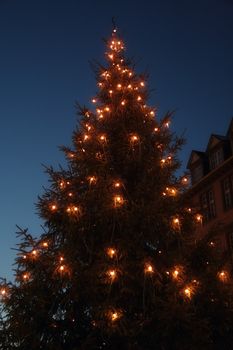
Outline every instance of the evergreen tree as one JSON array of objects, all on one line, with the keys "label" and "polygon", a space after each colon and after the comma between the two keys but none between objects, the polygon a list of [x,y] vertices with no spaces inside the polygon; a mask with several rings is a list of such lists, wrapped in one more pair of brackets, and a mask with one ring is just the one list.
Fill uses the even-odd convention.
[{"label": "evergreen tree", "polygon": [[233,339],[232,288],[229,268],[218,249],[212,233],[197,242],[195,233],[202,217],[190,205],[185,194],[187,177],[176,178],[175,174],[180,165],[177,154],[183,144],[183,139],[175,136],[169,129],[171,112],[159,121],[155,108],[147,106],[148,92],[145,75],[135,75],[132,65],[124,56],[124,44],[114,28],[110,39],[107,43],[106,66],[98,65],[96,72],[99,91],[92,101],[95,106],[94,111],[78,106],[79,124],[73,135],[73,149],[63,147],[68,163],[67,169],[56,171],[52,168],[47,169],[51,184],[37,204],[39,213],[44,222],[44,233],[37,238],[21,228],[18,233],[20,240],[16,262],[15,281],[11,283],[3,280],[1,284],[1,303],[0,338],[1,350],[36,350],[125,349],[143,350],[158,349],[164,350],[173,349],[220,349],[223,345],[230,350]]}]

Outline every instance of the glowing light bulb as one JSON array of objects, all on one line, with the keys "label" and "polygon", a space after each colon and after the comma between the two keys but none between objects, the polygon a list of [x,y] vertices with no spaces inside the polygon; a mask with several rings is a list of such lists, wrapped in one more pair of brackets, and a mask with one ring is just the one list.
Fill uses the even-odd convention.
[{"label": "glowing light bulb", "polygon": [[122,196],[118,195],[117,195],[112,199],[114,199],[114,203],[115,207],[117,207],[123,205],[124,201]]},{"label": "glowing light bulb", "polygon": [[24,273],[22,277],[23,277],[23,281],[24,279],[25,281],[29,279],[29,274],[28,273]]},{"label": "glowing light bulb", "polygon": [[178,278],[179,273],[178,269],[175,269],[172,273],[173,278],[176,279]]},{"label": "glowing light bulb", "polygon": [[111,320],[114,322],[119,319],[120,316],[118,312],[112,312],[111,315]]},{"label": "glowing light bulb", "polygon": [[124,100],[123,101],[122,99],[121,104],[123,107],[126,103],[126,101]]},{"label": "glowing light bulb", "polygon": [[141,101],[142,99],[141,95],[140,97],[139,95],[137,98],[137,101]]},{"label": "glowing light bulb", "polygon": [[64,188],[65,182],[63,181],[61,181],[59,185],[61,187],[59,188]]},{"label": "glowing light bulb", "polygon": [[106,142],[106,136],[104,135],[100,135],[99,139],[101,140],[99,141]]},{"label": "glowing light bulb", "polygon": [[130,83],[127,87],[128,89],[132,89],[132,85]]},{"label": "glowing light bulb", "polygon": [[38,250],[34,250],[30,253],[35,257],[36,257],[38,252],[36,251]]},{"label": "glowing light bulb", "polygon": [[132,135],[130,139],[132,143],[133,142],[137,142],[139,139],[137,135]]},{"label": "glowing light bulb", "polygon": [[146,264],[144,269],[145,273],[153,273],[154,271],[153,266],[150,264]]},{"label": "glowing light bulb", "polygon": [[184,289],[184,295],[188,298],[190,299],[192,296],[192,289],[189,287],[188,287]]},{"label": "glowing light bulb", "polygon": [[98,179],[94,176],[91,176],[89,177],[88,178],[90,184],[95,184],[97,180]]},{"label": "glowing light bulb", "polygon": [[143,88],[145,85],[146,84],[142,81],[141,80],[140,84]]},{"label": "glowing light bulb", "polygon": [[108,256],[111,258],[114,258],[112,257],[116,256],[116,249],[112,248],[108,248],[107,251]]},{"label": "glowing light bulb", "polygon": [[72,191],[71,193],[70,191],[68,194],[69,197],[72,197],[73,195]]},{"label": "glowing light bulb", "polygon": [[85,125],[88,131],[92,130],[91,129],[91,126],[88,124]]},{"label": "glowing light bulb", "polygon": [[115,188],[119,188],[121,186],[120,182],[115,182],[114,185]]},{"label": "glowing light bulb", "polygon": [[109,54],[108,56],[112,61],[114,59],[114,55],[113,54]]},{"label": "glowing light bulb", "polygon": [[105,106],[105,111],[109,112],[110,110],[111,109],[107,106],[106,108]]},{"label": "glowing light bulb", "polygon": [[117,276],[116,271],[117,270],[109,270],[107,273],[109,277],[112,281],[116,279]]},{"label": "glowing light bulb", "polygon": [[87,140],[91,137],[89,135],[85,134],[83,139],[84,139],[85,142]]},{"label": "glowing light bulb", "polygon": [[96,103],[97,101],[94,97],[92,100],[92,103]]},{"label": "glowing light bulb", "polygon": [[53,211],[56,211],[57,209],[57,207],[54,203],[51,207],[52,212]]},{"label": "glowing light bulb", "polygon": [[59,268],[59,271],[62,272],[65,270],[65,266],[63,265],[62,264]]},{"label": "glowing light bulb", "polygon": [[187,177],[183,177],[181,181],[183,185],[184,183],[184,185],[188,184],[188,178]]},{"label": "glowing light bulb", "polygon": [[48,247],[48,242],[43,242],[42,245],[45,249],[46,248]]},{"label": "glowing light bulb", "polygon": [[173,221],[174,224],[177,225],[178,225],[180,221],[179,220],[178,218],[174,218]]},{"label": "glowing light bulb", "polygon": [[220,281],[225,283],[226,281],[227,283],[228,277],[228,272],[223,270],[218,273],[218,277]]},{"label": "glowing light bulb", "polygon": [[109,90],[109,94],[112,95],[113,94],[113,90]]},{"label": "glowing light bulb", "polygon": [[6,289],[4,288],[3,287],[0,291],[1,296],[4,297],[6,294]]},{"label": "glowing light bulb", "polygon": [[202,221],[202,215],[198,214],[196,216],[196,221],[201,223]]},{"label": "glowing light bulb", "polygon": [[157,127],[153,129],[155,130],[153,131],[158,132],[159,130],[159,128]]},{"label": "glowing light bulb", "polygon": [[154,111],[150,111],[150,115],[153,116],[155,115],[155,112]]},{"label": "glowing light bulb", "polygon": [[120,89],[122,88],[122,85],[121,84],[117,84],[117,88]]}]

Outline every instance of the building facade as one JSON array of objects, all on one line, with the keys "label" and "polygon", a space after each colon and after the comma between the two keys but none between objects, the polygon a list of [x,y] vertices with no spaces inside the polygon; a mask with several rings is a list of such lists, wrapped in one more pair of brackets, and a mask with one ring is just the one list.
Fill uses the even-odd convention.
[{"label": "building facade", "polygon": [[209,230],[219,228],[219,235],[218,240],[222,250],[229,252],[233,262],[233,117],[225,136],[213,134],[210,136],[206,151],[202,152],[193,150],[190,156],[187,167],[190,172],[192,184],[189,193],[192,204],[199,209],[202,216],[201,222],[197,230],[197,234],[201,237],[211,231]]}]

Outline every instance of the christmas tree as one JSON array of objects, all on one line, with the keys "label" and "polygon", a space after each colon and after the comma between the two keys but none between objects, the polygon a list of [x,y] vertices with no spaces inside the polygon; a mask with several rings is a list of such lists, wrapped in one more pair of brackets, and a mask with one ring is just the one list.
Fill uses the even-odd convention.
[{"label": "christmas tree", "polygon": [[125,45],[114,27],[111,38],[107,41],[106,66],[98,65],[96,69],[98,93],[92,100],[94,107],[90,109],[78,106],[79,124],[73,134],[73,149],[62,147],[68,162],[67,168],[56,171],[52,168],[47,169],[51,184],[37,204],[39,213],[44,222],[44,231],[38,239],[25,230],[20,229],[18,233],[20,241],[16,260],[15,279],[13,283],[2,280],[0,293],[1,299],[0,343],[2,349],[38,350],[119,349],[195,349],[210,349],[231,348],[233,338],[232,287],[229,268],[218,249],[212,232],[201,240],[196,241],[196,232],[202,216],[189,204],[186,196],[187,178],[174,176],[180,165],[178,153],[184,141],[172,133],[169,128],[171,113],[158,120],[156,108],[147,105],[148,95],[146,75],[137,75],[134,71],[132,65],[124,56]]}]

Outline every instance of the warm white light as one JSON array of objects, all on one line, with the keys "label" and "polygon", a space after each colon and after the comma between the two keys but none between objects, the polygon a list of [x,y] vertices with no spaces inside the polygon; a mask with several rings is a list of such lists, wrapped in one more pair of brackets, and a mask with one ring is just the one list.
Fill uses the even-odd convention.
[{"label": "warm white light", "polygon": [[130,142],[135,142],[139,140],[138,136],[136,135],[132,135],[130,139],[132,141]]},{"label": "warm white light", "polygon": [[84,141],[88,140],[90,137],[89,135],[85,134],[84,137]]},{"label": "warm white light", "polygon": [[0,290],[0,292],[1,296],[5,296],[6,294],[6,289],[4,288]]},{"label": "warm white light", "polygon": [[119,314],[121,313],[116,312],[112,312],[110,315],[111,321],[114,322],[119,319],[121,315]]},{"label": "warm white light", "polygon": [[112,281],[115,280],[117,276],[116,271],[117,270],[109,270],[107,273],[110,278]]},{"label": "warm white light", "polygon": [[218,277],[221,282],[227,282],[228,278],[228,272],[223,270],[218,273]]},{"label": "warm white light", "polygon": [[122,196],[118,195],[117,195],[112,199],[114,199],[114,203],[115,207],[121,206],[124,202],[124,200]]},{"label": "warm white light", "polygon": [[150,264],[146,264],[145,266],[145,270],[144,268],[145,273],[153,273],[154,271],[153,266]]},{"label": "warm white light", "polygon": [[89,177],[88,178],[90,184],[95,184],[97,180],[98,179],[94,176],[91,176]]},{"label": "warm white light", "polygon": [[33,250],[31,253],[34,257],[37,256],[37,250]]},{"label": "warm white light", "polygon": [[104,135],[100,135],[99,139],[101,140],[99,141],[103,141],[101,142],[106,141],[106,136]]},{"label": "warm white light", "polygon": [[108,248],[107,251],[108,256],[111,258],[113,258],[116,254],[116,249],[112,248]]},{"label": "warm white light", "polygon": [[191,288],[188,287],[184,289],[184,293],[186,297],[190,299],[192,295],[192,291]]},{"label": "warm white light", "polygon": [[59,185],[61,189],[62,188],[63,188],[65,184],[64,180],[63,182],[62,180]]},{"label": "warm white light", "polygon": [[22,278],[23,276],[23,280],[28,280],[29,279],[29,275],[30,274],[27,273],[23,274]]},{"label": "warm white light", "polygon": [[196,216],[196,221],[201,223],[202,221],[202,215],[198,214]]}]

